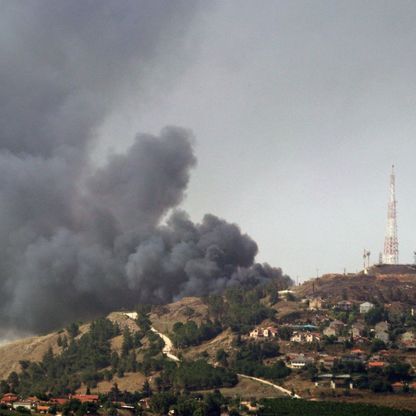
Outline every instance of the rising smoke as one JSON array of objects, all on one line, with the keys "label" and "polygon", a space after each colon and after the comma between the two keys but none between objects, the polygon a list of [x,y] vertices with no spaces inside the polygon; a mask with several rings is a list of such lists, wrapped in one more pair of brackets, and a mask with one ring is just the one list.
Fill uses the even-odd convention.
[{"label": "rising smoke", "polygon": [[[288,282],[280,270],[264,265],[253,265],[257,250],[257,244],[236,226],[209,214],[198,224],[194,224],[184,211],[174,210],[184,198],[191,170],[196,164],[191,131],[176,127],[165,127],[158,136],[138,135],[126,153],[111,156],[103,167],[95,169],[90,160],[97,129],[125,92],[144,83],[149,68],[163,67],[164,50],[180,50],[187,26],[194,15],[197,3],[184,1],[67,1],[29,1],[23,2],[0,1],[0,51],[2,58],[0,108],[0,283],[2,298],[0,309],[0,331],[42,331],[58,327],[74,319],[85,318],[142,302],[163,302],[187,295],[208,293],[248,279],[276,277]],[[164,226],[160,223],[167,214],[168,218]]]}]

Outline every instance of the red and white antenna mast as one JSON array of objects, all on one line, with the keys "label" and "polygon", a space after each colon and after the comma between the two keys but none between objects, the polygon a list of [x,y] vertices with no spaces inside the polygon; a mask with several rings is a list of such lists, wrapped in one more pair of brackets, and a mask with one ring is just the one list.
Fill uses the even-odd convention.
[{"label": "red and white antenna mast", "polygon": [[392,172],[390,176],[390,193],[388,207],[387,223],[387,227],[384,245],[383,262],[385,264],[398,264],[399,258],[398,240],[397,233],[397,213],[396,209],[397,203],[395,195],[395,179],[394,164],[392,167]]}]

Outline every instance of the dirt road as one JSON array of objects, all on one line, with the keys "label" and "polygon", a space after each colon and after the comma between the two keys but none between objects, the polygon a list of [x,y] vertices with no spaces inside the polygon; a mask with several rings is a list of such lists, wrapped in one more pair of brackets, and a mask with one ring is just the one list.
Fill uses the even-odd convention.
[{"label": "dirt road", "polygon": [[[172,354],[173,348],[173,344],[169,337],[163,334],[158,331],[153,327],[151,327],[151,330],[162,338],[165,344],[165,345],[162,351],[167,357],[177,362],[181,361],[176,355]],[[288,390],[283,387],[266,380],[242,374],[236,374],[241,378],[251,379],[260,383],[268,385],[283,393],[288,395],[294,398],[302,398],[296,394],[292,395],[292,392]]]}]

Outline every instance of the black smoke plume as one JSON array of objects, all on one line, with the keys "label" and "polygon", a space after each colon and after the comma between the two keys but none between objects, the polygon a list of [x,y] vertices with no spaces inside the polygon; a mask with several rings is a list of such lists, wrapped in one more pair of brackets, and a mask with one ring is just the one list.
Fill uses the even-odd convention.
[{"label": "black smoke plume", "polygon": [[29,0],[24,2],[0,1],[0,54],[2,61],[0,72],[0,281],[2,300],[0,306],[0,330],[42,331],[58,327],[72,320],[89,317],[121,307],[130,307],[140,302],[165,302],[185,295],[206,294],[251,278],[264,279],[276,277],[288,282],[279,269],[253,264],[258,249],[256,243],[236,226],[209,214],[195,225],[183,211],[175,210],[185,196],[191,170],[195,165],[192,133],[179,127],[165,127],[158,136],[139,135],[124,154],[112,155],[104,166],[95,169],[90,160],[97,129],[126,91],[143,84],[146,79],[146,68],[164,67],[164,50],[180,50],[186,30],[198,3],[185,1],[69,1]]}]

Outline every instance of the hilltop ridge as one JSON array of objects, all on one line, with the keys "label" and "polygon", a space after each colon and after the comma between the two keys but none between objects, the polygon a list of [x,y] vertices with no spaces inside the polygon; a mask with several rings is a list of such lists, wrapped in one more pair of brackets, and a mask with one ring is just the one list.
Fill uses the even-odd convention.
[{"label": "hilltop ridge", "polygon": [[362,271],[357,273],[341,274],[338,273],[326,274],[320,277],[309,280],[294,288],[294,290],[298,296],[311,297],[320,297],[334,301],[339,301],[343,299],[361,302],[362,301],[371,301],[384,303],[401,302],[408,304],[416,304],[416,265],[376,265],[369,268],[366,272]]}]

